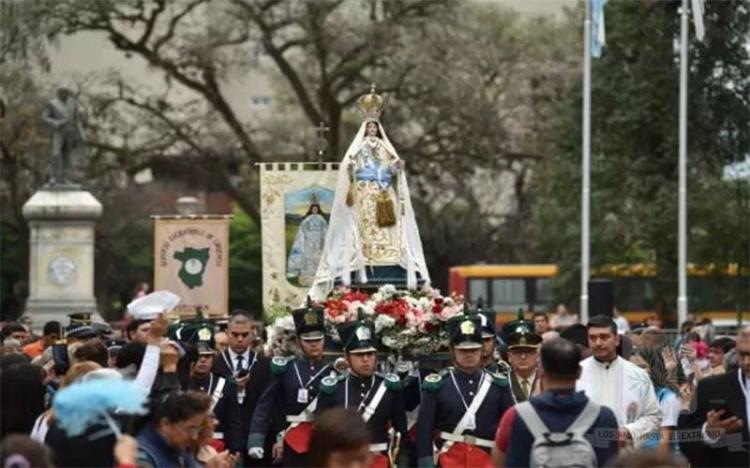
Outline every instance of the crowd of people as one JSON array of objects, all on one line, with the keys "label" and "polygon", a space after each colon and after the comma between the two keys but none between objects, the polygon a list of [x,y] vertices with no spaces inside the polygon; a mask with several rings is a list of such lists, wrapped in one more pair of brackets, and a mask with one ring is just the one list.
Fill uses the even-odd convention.
[{"label": "crowd of people", "polygon": [[[684,323],[676,337],[667,334],[656,319],[633,326],[619,316],[596,315],[584,324],[562,307],[549,316],[541,311],[497,327],[490,311],[469,308],[447,322],[449,349],[444,355],[416,361],[382,358],[374,324],[362,319],[337,326],[340,349],[330,349],[322,307],[310,303],[293,312],[299,354],[292,356],[271,356],[264,353],[262,325],[238,309],[221,325],[199,318],[170,325],[163,314],[152,320],[130,319],[120,332],[104,323],[92,322],[88,314],[73,314],[68,325],[48,321],[37,337],[28,318],[2,326],[0,449],[2,467],[57,466],[179,467],[292,466],[358,467],[421,466],[461,467],[514,466],[748,466],[748,386],[750,382],[750,329],[741,329],[736,337],[719,336],[710,323]],[[106,420],[93,420],[81,434],[70,434],[54,407],[55,397],[76,386],[111,380],[131,382],[148,397],[142,415],[111,411]]]}]

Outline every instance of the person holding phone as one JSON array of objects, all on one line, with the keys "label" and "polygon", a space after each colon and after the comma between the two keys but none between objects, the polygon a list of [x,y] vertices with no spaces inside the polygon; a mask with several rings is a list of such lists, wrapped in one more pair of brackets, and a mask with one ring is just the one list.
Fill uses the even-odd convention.
[{"label": "person holding phone", "polygon": [[691,406],[692,411],[682,413],[678,421],[678,428],[690,437],[680,437],[680,449],[694,467],[709,466],[750,466],[750,456],[748,450],[748,418],[749,406],[748,393],[750,389],[750,327],[745,327],[739,332],[736,349],[739,369],[735,372],[708,377],[699,381],[694,391]]},{"label": "person holding phone", "polygon": [[227,379],[235,384],[237,391],[237,400],[239,407],[241,426],[240,439],[244,466],[271,466],[271,449],[275,439],[271,434],[264,443],[265,456],[259,459],[248,458],[246,451],[246,443],[250,428],[250,423],[261,395],[265,390],[271,378],[270,367],[270,360],[261,353],[254,351],[251,345],[254,335],[254,328],[251,319],[246,311],[237,308],[230,317],[227,326],[227,348],[213,359],[212,372]]}]

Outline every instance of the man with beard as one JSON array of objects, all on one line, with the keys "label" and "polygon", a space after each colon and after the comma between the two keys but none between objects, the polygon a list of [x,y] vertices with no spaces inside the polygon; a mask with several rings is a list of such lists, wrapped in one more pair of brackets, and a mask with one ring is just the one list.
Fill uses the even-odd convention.
[{"label": "man with beard", "polygon": [[260,459],[266,454],[263,445],[266,437],[272,429],[274,418],[274,409],[278,404],[282,410],[285,422],[278,438],[281,442],[276,444],[273,449],[273,457],[276,462],[281,461],[284,466],[309,466],[308,453],[314,412],[318,402],[317,397],[320,381],[325,376],[334,371],[331,366],[323,362],[324,322],[323,308],[312,304],[309,298],[307,306],[293,311],[293,315],[298,343],[303,353],[303,357],[295,358],[274,357],[271,364],[272,379],[258,403],[250,425],[250,433],[248,439],[248,454],[251,458]]},{"label": "man with beard", "polygon": [[[440,466],[447,467],[491,466],[490,450],[493,446],[493,440],[498,423],[504,412],[513,405],[507,379],[497,374],[492,374],[481,368],[481,350],[482,346],[481,321],[477,316],[458,315],[447,322],[451,354],[456,365],[436,374],[431,374],[424,379],[422,396],[417,424],[417,453],[419,466],[433,467],[433,442],[439,447],[438,460]],[[434,433],[438,435],[437,440],[433,440]]]},{"label": "man with beard", "polygon": [[[374,326],[371,322],[357,321],[343,324],[338,327],[338,332],[349,368],[349,372],[336,376],[328,376],[322,379],[317,412],[330,408],[339,407],[355,409],[366,423],[370,438],[370,451],[373,455],[373,460],[370,466],[374,468],[386,468],[390,467],[389,454],[394,449],[392,443],[389,451],[389,428],[394,428],[394,440],[400,440],[400,447],[407,443],[407,429],[403,395],[400,379],[394,374],[381,374],[375,372],[377,362]],[[399,466],[407,466],[408,462],[403,456]],[[399,452],[404,455],[404,451],[399,447]]]},{"label": "man with beard", "polygon": [[649,434],[660,430],[661,415],[653,386],[647,372],[616,354],[619,341],[616,323],[608,316],[598,315],[591,318],[587,324],[589,343],[592,356],[581,361],[582,372],[577,383],[577,390],[582,390],[592,400],[613,410],[618,421],[621,440],[638,443],[641,439]]}]

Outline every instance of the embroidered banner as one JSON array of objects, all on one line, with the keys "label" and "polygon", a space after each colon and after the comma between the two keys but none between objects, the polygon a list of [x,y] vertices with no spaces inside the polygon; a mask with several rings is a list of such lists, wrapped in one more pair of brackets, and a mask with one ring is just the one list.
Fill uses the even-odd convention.
[{"label": "embroidered banner", "polygon": [[154,218],[154,290],[166,290],[178,295],[182,300],[175,310],[181,318],[188,318],[195,315],[196,309],[200,307],[205,317],[226,317],[228,313],[228,272],[229,250],[229,216],[159,216]]},{"label": "embroidered banner", "polygon": [[263,302],[265,308],[284,306],[295,308],[303,303],[313,281],[325,240],[337,177],[338,163],[260,163],[261,220],[263,271]]}]

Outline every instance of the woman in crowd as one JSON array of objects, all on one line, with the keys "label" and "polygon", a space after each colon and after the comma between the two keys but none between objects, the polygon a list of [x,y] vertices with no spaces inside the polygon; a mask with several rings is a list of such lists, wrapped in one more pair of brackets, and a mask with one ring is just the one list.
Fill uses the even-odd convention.
[{"label": "woman in crowd", "polygon": [[[155,467],[174,467],[191,468],[201,466],[194,455],[202,447],[201,436],[206,436],[206,419],[210,417],[210,409],[211,399],[209,395],[199,392],[190,391],[169,393],[157,407],[151,423],[138,434],[138,463],[141,468]],[[205,466],[213,468],[228,468],[234,465],[236,458],[223,451],[206,461]]]},{"label": "woman in crowd", "polygon": [[27,436],[19,434],[13,434],[3,439],[0,448],[0,465],[4,468],[27,468],[31,467],[40,468],[50,468],[54,466],[51,461],[50,453],[48,448],[40,442],[35,441]]},{"label": "woman in crowd", "polygon": [[660,434],[651,434],[649,438],[641,443],[641,448],[654,449],[661,455],[667,455],[677,450],[677,444],[671,440],[673,432],[676,428],[678,419],[682,406],[676,379],[670,365],[670,369],[665,365],[665,361],[661,351],[648,347],[642,347],[631,357],[631,361],[648,372],[654,387],[662,416]]},{"label": "woman in crowd", "polygon": [[31,430],[37,417],[44,411],[45,396],[44,371],[41,367],[22,362],[10,365],[0,372],[0,408],[0,438],[12,433],[19,433],[28,434]]}]

